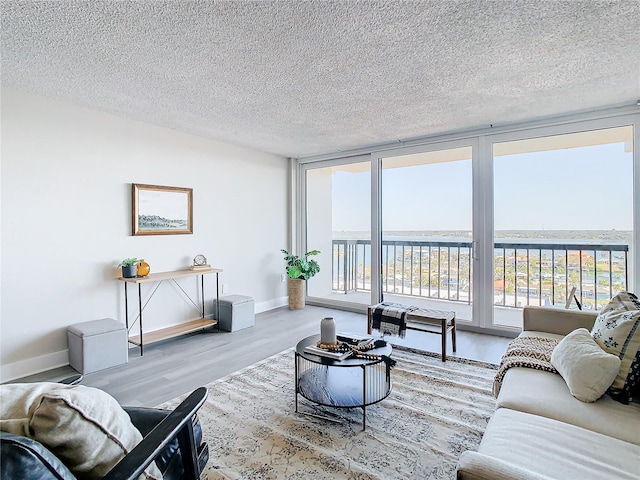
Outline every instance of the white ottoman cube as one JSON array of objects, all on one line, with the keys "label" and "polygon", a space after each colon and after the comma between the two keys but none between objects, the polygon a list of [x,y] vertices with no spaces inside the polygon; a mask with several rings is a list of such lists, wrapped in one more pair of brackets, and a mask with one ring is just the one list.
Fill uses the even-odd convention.
[{"label": "white ottoman cube", "polygon": [[128,346],[127,331],[124,324],[110,318],[104,318],[80,323],[69,326],[67,333],[70,366],[81,373],[86,374],[123,364],[128,362]]},{"label": "white ottoman cube", "polygon": [[[220,298],[220,314],[219,325],[221,330],[231,332],[246,328],[253,326],[255,322],[254,301],[252,297],[240,295],[229,295]],[[217,303],[214,299],[214,317],[217,312]]]}]

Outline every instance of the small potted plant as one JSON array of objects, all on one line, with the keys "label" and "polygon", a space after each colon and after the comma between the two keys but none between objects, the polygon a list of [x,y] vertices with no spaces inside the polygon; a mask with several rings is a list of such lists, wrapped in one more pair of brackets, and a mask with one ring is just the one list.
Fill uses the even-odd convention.
[{"label": "small potted plant", "polygon": [[286,271],[288,275],[288,285],[289,309],[302,309],[305,305],[305,284],[306,280],[312,277],[320,271],[320,267],[317,261],[312,259],[309,261],[308,257],[320,254],[321,252],[317,250],[313,250],[306,253],[302,256],[291,255],[287,250],[282,249],[281,252],[285,254],[284,259],[286,263]]},{"label": "small potted plant", "polygon": [[135,278],[137,275],[137,268],[138,258],[127,258],[120,262],[121,263],[117,266],[122,268],[122,278]]}]

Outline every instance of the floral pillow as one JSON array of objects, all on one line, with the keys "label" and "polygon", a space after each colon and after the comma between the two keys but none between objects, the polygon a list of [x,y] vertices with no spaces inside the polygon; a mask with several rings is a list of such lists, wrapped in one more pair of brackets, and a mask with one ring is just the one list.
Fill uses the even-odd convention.
[{"label": "floral pillow", "polygon": [[602,310],[596,319],[591,334],[598,344],[607,352],[618,356],[621,361],[620,370],[608,392],[615,399],[623,403],[628,403],[633,397],[638,395],[640,388],[640,367],[638,363],[640,359],[640,302],[634,294],[627,292],[620,292]]}]

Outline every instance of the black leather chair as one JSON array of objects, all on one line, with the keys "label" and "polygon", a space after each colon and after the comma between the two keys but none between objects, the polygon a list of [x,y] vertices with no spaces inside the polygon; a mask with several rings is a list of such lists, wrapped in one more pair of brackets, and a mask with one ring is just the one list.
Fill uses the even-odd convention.
[{"label": "black leather chair", "polygon": [[[202,441],[202,430],[196,413],[205,401],[207,394],[206,388],[200,387],[193,392],[179,405],[172,411],[151,408],[133,407],[123,407],[131,418],[132,422],[143,436],[143,440],[112,469],[104,478],[110,480],[137,479],[151,462],[155,461],[165,480],[198,480],[209,458],[208,445]],[[75,476],[70,472],[64,464],[40,443],[28,438],[0,431],[0,479],[5,480],[76,480]]]}]

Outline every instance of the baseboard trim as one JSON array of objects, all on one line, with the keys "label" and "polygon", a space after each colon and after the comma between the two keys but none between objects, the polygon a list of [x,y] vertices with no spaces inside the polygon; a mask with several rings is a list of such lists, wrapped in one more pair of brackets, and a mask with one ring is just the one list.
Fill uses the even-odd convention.
[{"label": "baseboard trim", "polygon": [[287,296],[281,297],[262,302],[256,303],[254,307],[256,314],[262,313],[268,311],[288,305],[288,298]]},{"label": "baseboard trim", "polygon": [[[68,348],[64,350],[39,356],[0,366],[0,383],[4,383],[53,369],[69,365],[69,355]],[[256,303],[254,308],[256,314],[265,312],[288,305],[288,297],[286,296],[262,302]]]},{"label": "baseboard trim", "polygon": [[35,357],[0,366],[0,382],[3,383],[56,368],[69,365],[69,354],[67,348],[65,350]]}]

